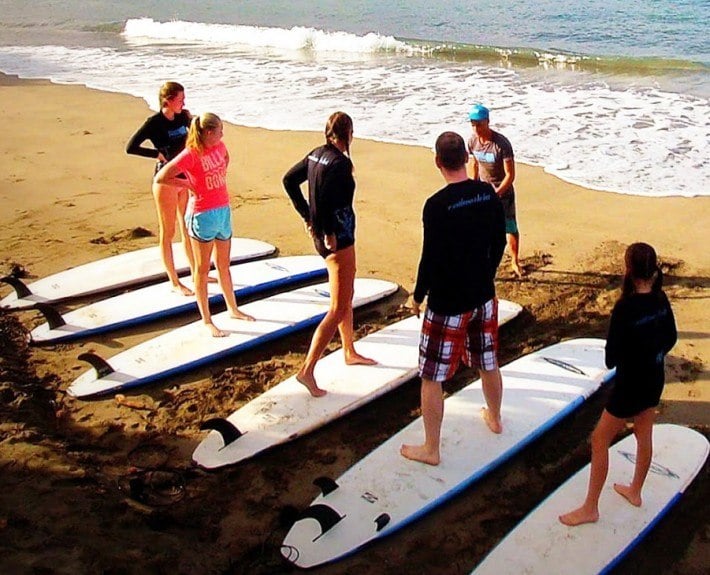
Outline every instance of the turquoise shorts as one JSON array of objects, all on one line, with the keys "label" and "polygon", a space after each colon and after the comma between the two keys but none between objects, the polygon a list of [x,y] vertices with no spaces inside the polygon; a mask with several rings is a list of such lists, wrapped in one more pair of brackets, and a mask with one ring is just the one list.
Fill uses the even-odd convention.
[{"label": "turquoise shorts", "polygon": [[507,219],[506,217],[505,224],[505,228],[506,234],[515,234],[519,233],[518,227],[517,224],[516,219]]},{"label": "turquoise shorts", "polygon": [[231,216],[231,210],[229,206],[216,208],[195,214],[186,214],[185,220],[188,233],[192,238],[202,242],[209,242],[215,240],[228,240],[232,237]]}]

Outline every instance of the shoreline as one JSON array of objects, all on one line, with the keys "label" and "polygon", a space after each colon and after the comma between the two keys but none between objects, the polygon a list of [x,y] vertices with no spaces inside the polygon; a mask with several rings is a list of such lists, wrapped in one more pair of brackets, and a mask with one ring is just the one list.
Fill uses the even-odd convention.
[{"label": "shoreline", "polygon": [[[40,322],[35,312],[2,313],[2,371],[3,423],[0,427],[0,519],[2,571],[22,573],[64,564],[67,572],[100,572],[107,569],[272,573],[284,568],[277,561],[281,513],[289,506],[303,508],[315,494],[309,479],[323,473],[335,477],[418,414],[418,384],[416,380],[316,432],[237,467],[208,475],[190,466],[190,453],[202,436],[198,425],[207,414],[223,415],[295,371],[308,348],[309,332],[129,394],[144,410],[118,404],[113,398],[84,402],[67,397],[64,391],[81,370],[75,357],[86,350],[108,357],[184,322],[184,318],[160,322],[72,344],[28,348],[19,331]],[[680,340],[667,359],[667,380],[657,421],[689,425],[710,435],[709,319],[710,256],[705,244],[710,222],[710,198],[650,198],[590,190],[567,183],[539,168],[518,163],[516,180],[522,261],[529,274],[522,282],[513,278],[505,257],[497,278],[498,296],[522,303],[526,312],[501,334],[501,364],[566,337],[605,337],[611,307],[618,296],[623,249],[634,240],[653,244],[665,266],[665,287],[676,315]],[[126,95],[0,74],[0,107],[6,120],[6,136],[0,144],[0,155],[7,168],[0,192],[5,209],[0,217],[0,273],[21,265],[30,281],[94,259],[156,244],[158,227],[149,186],[153,163],[124,154],[125,142],[151,112],[143,100]],[[449,573],[467,573],[508,530],[571,472],[588,462],[588,437],[605,402],[603,391],[519,456],[442,509],[433,512],[392,538],[321,570],[325,573],[361,572],[381,568],[383,573],[399,573],[413,562]],[[414,282],[421,245],[421,208],[426,198],[444,185],[429,149],[356,139],[352,147],[356,181],[358,275],[396,281],[402,288],[395,297],[355,315],[359,336],[406,313],[400,307]],[[225,123],[225,140],[232,159],[228,176],[235,235],[261,239],[276,246],[280,255],[312,254],[312,245],[280,182],[285,170],[322,141],[322,134],[248,128]],[[702,511],[710,486],[707,464],[681,503],[631,554],[632,566],[688,575],[702,572],[708,547]],[[189,482],[186,500],[165,510],[137,510],[116,488],[116,481],[135,465],[135,450],[157,445],[159,464],[180,470]],[[471,374],[465,370],[454,379],[449,392],[461,387]],[[442,527],[453,524],[461,526],[455,538]],[[446,556],[460,558],[460,564],[441,563]],[[154,236],[132,237],[138,227]]]}]

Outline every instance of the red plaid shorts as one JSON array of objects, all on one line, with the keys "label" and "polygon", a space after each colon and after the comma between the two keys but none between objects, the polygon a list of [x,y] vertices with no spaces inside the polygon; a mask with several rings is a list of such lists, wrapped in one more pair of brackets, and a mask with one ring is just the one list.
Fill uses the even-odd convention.
[{"label": "red plaid shorts", "polygon": [[466,365],[490,372],[498,367],[497,357],[498,341],[498,300],[494,298],[471,311],[456,315],[447,315],[437,314],[427,307],[425,314],[419,344],[419,376],[432,381],[444,382],[453,376],[462,357]]}]

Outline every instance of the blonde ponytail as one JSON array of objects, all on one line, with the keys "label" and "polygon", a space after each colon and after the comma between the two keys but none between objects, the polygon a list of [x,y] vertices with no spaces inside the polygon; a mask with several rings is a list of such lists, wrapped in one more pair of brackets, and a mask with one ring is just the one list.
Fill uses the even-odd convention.
[{"label": "blonde ponytail", "polygon": [[207,112],[197,116],[193,117],[188,132],[186,143],[186,147],[197,151],[201,154],[204,150],[204,139],[206,132],[218,128],[222,123],[220,118],[215,114]]}]

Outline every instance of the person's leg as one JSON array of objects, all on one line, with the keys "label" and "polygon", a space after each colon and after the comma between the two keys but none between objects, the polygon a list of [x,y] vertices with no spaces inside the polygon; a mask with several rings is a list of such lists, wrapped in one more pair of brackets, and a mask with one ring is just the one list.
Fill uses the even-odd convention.
[{"label": "person's leg", "polygon": [[238,309],[230,267],[230,259],[231,239],[225,240],[216,239],[214,243],[215,257],[215,263],[218,274],[218,281],[225,300],[226,305],[232,318],[250,321],[254,321],[254,318]]},{"label": "person's leg", "polygon": [[652,446],[652,437],[653,425],[655,418],[655,408],[650,408],[645,410],[638,415],[634,417],[634,432],[637,443],[637,448],[635,468],[633,478],[629,485],[614,483],[614,489],[634,506],[640,507],[642,503],[641,492],[651,464],[653,447]]},{"label": "person's leg", "polygon": [[352,287],[347,285],[347,281],[344,282],[341,276],[342,271],[341,252],[336,252],[328,255],[325,259],[328,275],[330,295],[330,305],[328,311],[314,332],[308,352],[304,363],[296,376],[297,380],[305,386],[314,397],[319,397],[325,395],[326,391],[318,387],[314,374],[315,365],[320,358],[328,344],[332,339],[339,324],[348,313],[348,300],[351,308],[352,296]]},{"label": "person's leg", "polygon": [[614,438],[624,425],[624,420],[613,416],[605,409],[592,435],[591,442],[592,447],[590,475],[587,494],[582,506],[568,513],[559,516],[559,520],[564,524],[570,526],[596,522],[599,518],[598,502],[608,473],[608,450]]},{"label": "person's leg", "polygon": [[481,381],[483,394],[487,405],[481,409],[481,414],[484,421],[491,431],[498,434],[502,432],[501,408],[503,392],[502,380],[500,368],[488,371],[480,370]]},{"label": "person's leg", "polygon": [[440,440],[444,409],[442,385],[454,375],[460,361],[465,355],[465,346],[468,331],[474,311],[451,315],[438,314],[427,308],[424,314],[419,342],[419,374],[421,378],[421,409],[425,435],[423,444],[415,445],[403,444],[400,449],[401,456],[431,465],[438,465],[441,459],[440,448]]},{"label": "person's leg", "polygon": [[519,232],[506,234],[507,245],[511,256],[511,265],[514,272],[518,277],[522,277],[524,275],[519,260],[519,248],[520,236]]},{"label": "person's leg", "polygon": [[515,193],[511,192],[503,195],[501,199],[505,215],[505,222],[506,242],[511,258],[511,266],[515,274],[519,277],[524,276],[524,271],[521,267],[519,261],[519,248],[520,236],[517,221],[517,214]]},{"label": "person's leg", "polygon": [[421,409],[424,426],[425,438],[423,445],[402,445],[399,452],[406,458],[432,465],[438,465],[440,461],[440,439],[441,427],[443,419],[444,405],[442,386],[440,382],[422,379],[421,388]]},{"label": "person's leg", "polygon": [[204,324],[207,326],[208,330],[213,337],[223,337],[227,335],[216,327],[212,321],[208,298],[207,281],[207,277],[210,267],[210,258],[215,241],[203,242],[191,238],[193,253],[195,256],[196,272],[195,285],[195,294],[199,310]]},{"label": "person's leg", "polygon": [[354,284],[356,273],[356,264],[355,247],[352,246],[338,252],[338,274],[340,286],[339,296],[342,300],[342,304],[345,309],[343,317],[338,326],[346,364],[351,365],[359,364],[368,365],[377,364],[373,359],[362,356],[354,349],[354,324],[352,302],[354,294]]},{"label": "person's leg", "polygon": [[172,247],[172,243],[175,233],[175,222],[178,203],[178,189],[174,187],[161,184],[153,184],[152,190],[159,220],[159,242],[162,259],[169,279],[174,289],[178,290],[185,295],[192,295],[192,291],[180,282],[175,268]]},{"label": "person's leg", "polygon": [[483,395],[487,405],[481,409],[481,415],[484,421],[491,431],[498,434],[502,432],[501,409],[503,391],[502,378],[498,364],[497,356],[498,342],[498,301],[495,297],[474,309],[467,329],[463,355],[464,363],[471,367],[478,368],[481,379]]},{"label": "person's leg", "polygon": [[195,268],[195,258],[193,253],[191,240],[188,234],[185,219],[189,197],[189,190],[178,188],[177,197],[177,219],[180,230],[184,250],[189,263],[193,283],[196,275]]}]

